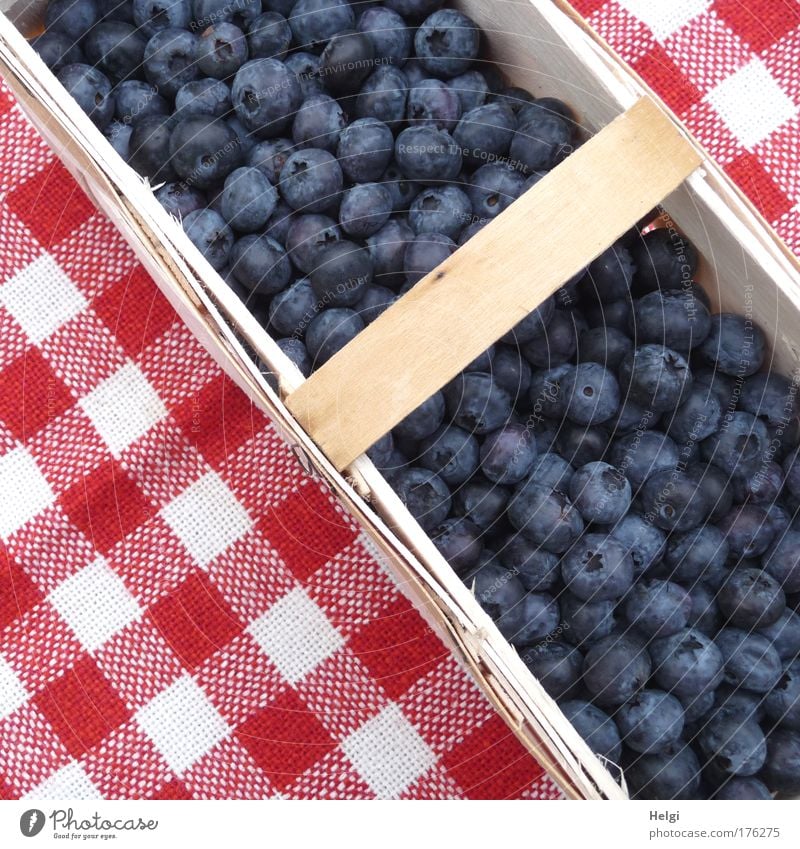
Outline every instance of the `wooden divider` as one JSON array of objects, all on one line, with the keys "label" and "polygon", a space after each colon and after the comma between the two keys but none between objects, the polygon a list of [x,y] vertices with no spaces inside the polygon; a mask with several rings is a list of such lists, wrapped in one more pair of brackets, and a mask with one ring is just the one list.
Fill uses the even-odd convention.
[{"label": "wooden divider", "polygon": [[415,408],[444,385],[668,195],[702,162],[671,119],[649,98],[643,98],[578,149],[372,323],[287,398],[287,407],[339,470],[345,468]]}]

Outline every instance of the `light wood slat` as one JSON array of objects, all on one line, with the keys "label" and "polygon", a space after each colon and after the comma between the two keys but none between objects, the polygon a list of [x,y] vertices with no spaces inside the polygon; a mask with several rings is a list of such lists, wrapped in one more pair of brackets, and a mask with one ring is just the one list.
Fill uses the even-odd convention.
[{"label": "light wood slat", "polygon": [[378,439],[448,381],[668,195],[702,162],[699,156],[670,119],[648,98],[644,98],[605,127],[434,270],[286,398],[287,406],[337,468],[344,469]]}]

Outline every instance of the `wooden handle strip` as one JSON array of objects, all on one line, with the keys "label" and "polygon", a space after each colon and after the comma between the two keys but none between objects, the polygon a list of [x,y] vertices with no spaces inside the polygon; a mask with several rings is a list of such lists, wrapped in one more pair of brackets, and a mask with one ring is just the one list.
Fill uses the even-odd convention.
[{"label": "wooden handle strip", "polygon": [[372,323],[287,398],[287,407],[339,470],[345,468],[415,408],[445,384],[672,192],[702,161],[665,113],[650,98],[642,98],[565,160]]}]

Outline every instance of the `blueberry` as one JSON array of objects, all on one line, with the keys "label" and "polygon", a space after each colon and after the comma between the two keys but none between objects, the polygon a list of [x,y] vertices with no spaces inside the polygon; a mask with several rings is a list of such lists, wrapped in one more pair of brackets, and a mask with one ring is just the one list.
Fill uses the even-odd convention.
[{"label": "blueberry", "polygon": [[692,609],[687,623],[688,627],[697,629],[706,633],[714,633],[719,625],[720,616],[714,593],[707,585],[699,582],[691,585],[689,592],[692,603]]},{"label": "blueberry", "polygon": [[372,279],[372,261],[367,251],[354,243],[347,241],[338,241],[323,248],[315,255],[315,266],[311,273],[312,286],[321,303],[337,306],[351,306],[359,301]]},{"label": "blueberry", "polygon": [[124,124],[134,126],[144,119],[152,117],[166,117],[169,113],[169,108],[167,102],[158,93],[155,88],[147,83],[136,80],[128,80],[120,83],[114,88],[115,104],[115,117]]},{"label": "blueberry", "polygon": [[499,345],[492,363],[492,372],[494,379],[498,386],[509,394],[515,407],[522,409],[526,407],[531,378],[531,371],[530,366],[515,346]]},{"label": "blueberry", "polygon": [[352,30],[355,25],[355,16],[351,6],[341,0],[297,0],[291,11],[290,23],[295,43],[303,49],[317,50],[337,33],[346,30]]},{"label": "blueberry", "polygon": [[737,717],[726,716],[724,712],[715,716],[706,723],[697,738],[699,748],[706,760],[706,765],[716,773],[726,776],[750,776],[756,774],[764,765],[767,755],[766,741],[760,727],[752,720],[743,721]]},{"label": "blueberry", "polygon": [[112,122],[103,130],[103,134],[110,143],[116,152],[126,161],[130,151],[130,139],[133,133],[133,127],[122,123],[116,120],[112,120]]},{"label": "blueberry", "polygon": [[504,343],[521,345],[542,338],[547,332],[547,328],[555,313],[555,299],[548,296],[540,305],[530,312],[506,334],[501,339]]},{"label": "blueberry", "polygon": [[87,61],[108,77],[112,83],[117,83],[129,78],[138,72],[141,66],[147,39],[129,24],[117,21],[100,22],[88,32],[83,40],[82,45]]},{"label": "blueberry", "polygon": [[510,145],[509,154],[511,161],[529,173],[533,171],[546,171],[552,169],[572,151],[572,133],[569,125],[562,119],[554,115],[544,114],[518,127]]},{"label": "blueberry", "polygon": [[456,238],[466,222],[472,219],[472,207],[467,194],[455,185],[444,185],[424,189],[414,200],[409,210],[408,221],[415,233],[440,233],[452,239]]},{"label": "blueberry", "polygon": [[482,551],[481,532],[479,528],[466,518],[449,518],[429,532],[434,544],[441,554],[459,575],[464,575],[472,571],[478,563]]},{"label": "blueberry", "polygon": [[310,148],[292,153],[287,160],[281,172],[279,186],[282,197],[294,209],[309,213],[323,212],[337,206],[343,185],[343,176],[337,161],[328,151]]},{"label": "blueberry", "polygon": [[629,251],[622,244],[616,243],[604,251],[589,264],[586,274],[580,282],[579,289],[587,299],[595,298],[604,303],[617,301],[629,297],[631,283],[635,269]]},{"label": "blueberry", "polygon": [[734,507],[729,513],[718,521],[717,525],[724,534],[729,545],[731,554],[738,559],[743,558],[754,558],[763,555],[771,543],[774,536],[774,530],[764,509],[756,505],[748,503]]},{"label": "blueberry", "polygon": [[326,150],[332,153],[336,151],[341,130],[346,126],[347,120],[339,103],[326,94],[314,94],[303,102],[295,117],[292,127],[292,137],[297,149],[304,148],[317,148]]},{"label": "blueberry", "polygon": [[695,754],[689,747],[678,742],[674,747],[663,753],[642,756],[635,759],[625,771],[625,775],[631,798],[638,799],[669,800],[674,799],[693,799],[700,786],[700,765]]},{"label": "blueberry", "polygon": [[711,319],[707,308],[692,292],[681,290],[659,291],[648,294],[634,302],[630,330],[639,342],[663,344],[674,350],[686,354],[692,349],[703,343],[711,330]]},{"label": "blueberry", "polygon": [[734,474],[731,480],[736,500],[743,502],[747,501],[763,506],[765,510],[778,499],[783,488],[784,480],[783,470],[778,463],[765,459],[769,452],[759,465],[752,476],[746,473],[742,475]]},{"label": "blueberry", "polygon": [[391,131],[386,124],[374,118],[363,118],[353,122],[341,130],[336,151],[337,160],[346,178],[350,181],[357,183],[373,182],[381,178],[392,157],[394,141]]},{"label": "blueberry", "polygon": [[[364,323],[360,316],[351,309],[343,308],[331,308],[323,311],[312,320],[306,332],[306,343],[315,367],[322,365],[356,336],[364,327]],[[446,513],[437,519],[436,525],[446,517]]]},{"label": "blueberry", "polygon": [[750,320],[742,316],[726,313],[710,316],[711,328],[708,336],[698,350],[700,355],[705,362],[726,374],[736,377],[747,377],[758,372],[764,361],[766,350],[766,339],[762,330]]},{"label": "blueberry", "polygon": [[80,46],[66,33],[56,30],[47,30],[32,40],[31,45],[49,69],[56,73],[67,64],[85,64],[85,58]]},{"label": "blueberry", "polygon": [[297,280],[286,289],[276,294],[271,301],[269,309],[269,327],[275,331],[279,336],[291,336],[302,337],[311,321],[318,313],[320,309],[318,300],[307,278],[302,278]]},{"label": "blueberry", "polygon": [[584,465],[577,469],[571,480],[569,494],[571,499],[587,523],[613,524],[622,518],[627,512],[631,503],[631,486],[620,470],[609,464],[601,461],[596,461]]},{"label": "blueberry", "polygon": [[388,189],[392,198],[394,212],[407,213],[414,199],[423,188],[419,183],[406,179],[394,162],[386,170],[382,176],[381,181]]},{"label": "blueberry", "polygon": [[526,590],[537,592],[552,589],[559,579],[559,561],[557,555],[536,546],[520,534],[513,534],[505,539],[497,555],[502,565],[517,575]]},{"label": "blueberry", "polygon": [[642,506],[645,512],[645,517],[666,531],[687,531],[700,525],[707,517],[710,506],[706,495],[687,474],[679,471],[664,470],[651,475],[642,486],[640,494]]},{"label": "blueberry", "polygon": [[663,345],[647,344],[638,347],[624,358],[620,367],[620,384],[622,389],[627,392],[632,400],[648,409],[661,412],[673,409],[684,400],[691,388],[692,376],[687,360],[679,353]]},{"label": "blueberry", "polygon": [[204,76],[220,79],[226,79],[233,76],[248,59],[248,48],[244,33],[239,27],[227,22],[219,22],[211,25],[201,33],[197,45],[196,52],[198,69]]},{"label": "blueberry", "polygon": [[660,559],[664,551],[666,538],[664,532],[644,519],[639,513],[629,512],[613,525],[608,528],[608,532],[620,544],[633,561],[634,576],[637,578],[649,571]]},{"label": "blueberry", "polygon": [[440,391],[431,396],[418,407],[404,418],[395,428],[395,432],[401,437],[419,440],[431,435],[442,423],[444,419],[445,409],[444,397]]},{"label": "blueberry", "polygon": [[175,97],[175,111],[173,119],[173,123],[192,117],[200,117],[221,118],[231,113],[230,90],[224,82],[211,78],[204,78],[191,81],[180,88]]},{"label": "blueberry", "polygon": [[487,219],[492,219],[509,206],[523,191],[524,178],[520,173],[508,165],[497,163],[491,163],[482,166],[475,171],[471,177],[466,191],[470,201],[475,215]]},{"label": "blueberry", "polygon": [[712,797],[716,800],[726,800],[730,801],[747,800],[774,800],[767,787],[761,780],[753,777],[735,777],[726,782]]},{"label": "blueberry", "polygon": [[614,440],[609,453],[609,460],[622,471],[637,492],[647,479],[657,473],[677,468],[680,457],[677,445],[667,436],[659,431],[652,430],[638,431],[626,434]]},{"label": "blueberry", "polygon": [[377,119],[391,127],[400,125],[405,119],[409,82],[406,76],[400,69],[390,65],[385,65],[376,69],[363,83],[356,98],[355,111],[356,117]]},{"label": "blueberry", "polygon": [[416,236],[412,242],[407,245],[404,255],[404,271],[407,283],[413,286],[450,256],[456,248],[455,243],[447,236],[440,233],[426,233]]},{"label": "blueberry", "polygon": [[444,78],[454,77],[467,71],[478,54],[480,36],[478,27],[470,18],[454,9],[444,9],[435,12],[426,19],[417,30],[414,39],[415,52],[425,70],[432,75]]},{"label": "blueberry", "polygon": [[555,699],[568,698],[577,688],[581,674],[583,657],[577,648],[561,643],[547,641],[530,647],[523,652],[521,656],[527,667],[550,696]]},{"label": "blueberry", "polygon": [[658,428],[662,416],[632,401],[627,397],[623,397],[617,412],[606,424],[612,432],[621,435],[627,434],[638,429],[643,432],[648,429]]},{"label": "blueberry", "polygon": [[321,63],[320,56],[300,50],[292,53],[285,57],[284,64],[294,76],[300,86],[302,101],[316,94],[324,94],[325,90],[320,80],[319,71]]},{"label": "blueberry", "polygon": [[321,54],[320,77],[326,89],[336,96],[342,96],[355,93],[373,70],[375,65],[375,55],[373,42],[366,34],[355,30],[344,30],[333,35]]},{"label": "blueberry", "polygon": [[569,549],[562,559],[562,577],[567,588],[576,596],[585,601],[598,601],[618,599],[627,591],[633,580],[633,565],[630,557],[616,539],[607,535],[591,533],[583,536]]},{"label": "blueberry", "polygon": [[763,557],[762,562],[764,569],[781,585],[785,592],[790,593],[800,592],[800,532],[793,530],[788,530],[777,539],[773,543]]},{"label": "blueberry", "polygon": [[744,380],[739,401],[740,408],[758,417],[762,418],[770,425],[777,427],[784,427],[798,414],[797,389],[787,378],[775,373],[768,372],[754,375]]},{"label": "blueberry", "polygon": [[101,130],[108,126],[114,116],[115,108],[115,102],[110,81],[102,72],[88,65],[78,63],[63,66],[56,74],[59,81],[67,91],[76,101],[80,107]]},{"label": "blueberry", "polygon": [[250,166],[259,168],[273,185],[277,184],[286,161],[295,149],[293,141],[283,138],[274,138],[256,143],[246,155],[246,162]]},{"label": "blueberry", "polygon": [[684,443],[696,443],[702,441],[718,430],[722,422],[723,414],[723,408],[718,396],[712,391],[700,384],[695,383],[681,404],[676,410],[667,413],[667,427],[669,435],[675,440]]},{"label": "blueberry", "polygon": [[199,38],[187,30],[170,27],[156,32],[147,43],[144,50],[143,66],[146,79],[156,88],[163,97],[173,98],[182,86],[199,76],[199,69],[196,60]]},{"label": "blueberry", "polygon": [[448,414],[456,424],[480,436],[498,428],[507,421],[511,413],[510,396],[495,384],[490,374],[479,372],[469,372],[457,376],[443,389]]},{"label": "blueberry", "polygon": [[448,132],[428,126],[412,126],[402,131],[398,136],[395,143],[395,160],[403,173],[409,180],[426,183],[454,180],[460,171],[461,159],[459,147]]},{"label": "blueberry", "polygon": [[609,433],[601,426],[584,426],[565,421],[559,424],[556,440],[557,450],[576,468],[601,459],[605,454],[609,439]]},{"label": "blueberry", "polygon": [[[171,133],[169,119],[159,116],[141,119],[135,126],[129,142],[129,164],[140,174],[149,178],[151,183],[174,181],[177,176],[169,156],[164,154],[169,148]],[[192,188],[186,183],[181,183],[188,188]]]},{"label": "blueberry", "polygon": [[184,229],[188,237],[213,267],[217,270],[222,269],[227,263],[234,244],[234,235],[222,216],[210,209],[201,209],[187,215],[183,222]]},{"label": "blueberry", "polygon": [[679,700],[668,693],[658,690],[642,690],[631,699],[620,706],[613,715],[623,742],[633,751],[643,754],[659,754],[667,746],[679,740],[684,724],[684,709]]},{"label": "blueberry", "polygon": [[251,131],[264,138],[280,136],[290,125],[302,101],[302,92],[299,82],[287,66],[277,59],[260,58],[247,61],[235,74],[231,90],[233,106],[240,121]]},{"label": "blueberry", "polygon": [[690,584],[700,580],[707,570],[722,567],[729,556],[729,546],[723,532],[713,525],[706,524],[683,533],[672,533],[668,539],[664,560],[672,579]]},{"label": "blueberry", "polygon": [[134,23],[133,15],[132,0],[95,0],[99,15],[102,20],[119,20],[128,23]]},{"label": "blueberry", "polygon": [[461,104],[457,94],[444,83],[436,79],[425,79],[409,88],[407,104],[407,117],[410,124],[432,126],[436,128],[452,132],[461,115]]},{"label": "blueberry", "polygon": [[487,435],[481,445],[480,456],[481,470],[490,481],[500,484],[515,484],[520,482],[529,472],[536,458],[536,444],[531,430],[523,425],[511,423]]},{"label": "blueberry", "polygon": [[214,23],[221,22],[231,22],[236,14],[247,23],[259,15],[261,11],[261,3],[257,0],[192,0],[193,23],[191,28],[201,30]]},{"label": "blueberry", "polygon": [[311,373],[312,363],[307,350],[303,342],[297,338],[291,337],[277,340],[277,344],[283,352],[295,365],[304,377],[308,377]]},{"label": "blueberry", "polygon": [[721,652],[711,640],[696,629],[687,628],[657,640],[649,645],[654,667],[653,672],[655,682],[662,688],[671,692],[679,698],[684,700],[713,689],[721,682],[723,674],[723,658]]},{"label": "blueberry", "polygon": [[766,572],[751,568],[739,568],[732,572],[719,590],[718,601],[721,610],[732,625],[746,629],[767,626],[777,621],[785,610],[785,595],[778,582]]},{"label": "blueberry", "polygon": [[795,796],[800,790],[800,732],[786,729],[778,729],[771,732],[767,738],[767,757],[761,777],[770,791]]},{"label": "blueberry", "polygon": [[615,615],[615,602],[610,600],[585,602],[567,592],[559,596],[566,640],[576,645],[590,645],[611,634],[616,624]]},{"label": "blueberry", "polygon": [[489,561],[468,578],[468,585],[472,587],[475,597],[485,611],[495,622],[500,631],[506,639],[513,640],[522,625],[523,609],[526,592],[520,581],[510,572],[495,562]]},{"label": "blueberry", "polygon": [[245,235],[236,242],[231,252],[230,261],[234,277],[252,292],[261,295],[273,295],[285,289],[291,278],[291,264],[283,247],[268,235]]},{"label": "blueberry", "polygon": [[541,97],[533,100],[520,106],[518,110],[518,114],[522,123],[543,113],[555,115],[561,118],[571,125],[574,133],[577,133],[579,128],[575,114],[571,108],[560,99],[551,97]]},{"label": "blueberry", "polygon": [[432,434],[421,441],[420,446],[421,455],[418,459],[419,464],[437,473],[444,482],[450,486],[457,486],[467,481],[479,467],[479,445],[475,437],[467,431],[453,425],[443,425]]},{"label": "blueberry", "polygon": [[565,412],[568,418],[579,425],[598,424],[608,420],[617,412],[620,400],[619,387],[616,379],[610,371],[597,363],[583,362],[565,374],[562,383],[565,400]]},{"label": "blueberry", "polygon": [[692,244],[674,231],[665,228],[652,230],[633,241],[632,247],[634,261],[637,269],[636,278],[637,286],[647,292],[659,289],[666,290],[684,288],[692,279],[697,266],[697,253]]},{"label": "blueberry", "polygon": [[385,186],[379,183],[360,183],[345,191],[342,197],[339,213],[339,219],[342,230],[350,236],[356,238],[363,239],[378,232],[388,221],[392,211],[392,201],[389,193]]},{"label": "blueberry", "polygon": [[304,273],[309,274],[317,267],[318,254],[327,247],[340,241],[342,237],[340,229],[332,219],[327,216],[319,214],[294,215],[288,227],[285,242],[285,247],[294,265]]},{"label": "blueberry", "polygon": [[767,637],[772,643],[782,660],[788,660],[800,655],[800,614],[787,608],[779,619],[770,625],[761,627],[759,631]]},{"label": "blueberry", "polygon": [[705,440],[702,447],[704,458],[727,474],[754,474],[768,449],[770,440],[765,424],[749,413],[737,411],[726,415],[723,426]]},{"label": "blueberry", "polygon": [[601,365],[610,370],[615,371],[624,357],[633,351],[633,342],[627,335],[613,327],[602,326],[589,329],[580,334],[577,353],[579,362],[593,362]]},{"label": "blueberry", "polygon": [[568,495],[571,481],[575,471],[568,461],[556,453],[549,452],[540,454],[534,462],[528,479],[533,483],[541,485]]},{"label": "blueberry", "polygon": [[187,29],[192,19],[191,3],[187,0],[133,0],[132,6],[133,20],[143,36],[149,39],[158,32],[168,28]]},{"label": "blueberry", "polygon": [[356,305],[355,309],[367,325],[372,323],[396,301],[397,297],[392,291],[384,287],[375,285],[371,285],[366,290]]},{"label": "blueberry", "polygon": [[248,50],[248,54],[251,59],[261,58],[284,59],[291,45],[292,35],[289,23],[282,14],[272,11],[266,11],[251,21],[247,27],[246,41]]},{"label": "blueberry", "polygon": [[522,350],[526,358],[532,366],[539,368],[552,368],[557,365],[572,361],[576,353],[579,328],[575,320],[575,314],[556,309],[547,325],[543,340],[536,339],[523,345]]},{"label": "blueberry", "polygon": [[584,662],[583,681],[594,702],[600,706],[619,705],[631,699],[646,683],[650,675],[651,661],[643,642],[631,634],[605,636],[593,644],[586,655]]},{"label": "blueberry", "polygon": [[559,707],[564,715],[587,744],[591,750],[605,759],[613,763],[620,763],[622,748],[619,731],[613,719],[599,708],[589,702],[578,700],[568,700],[560,703]]},{"label": "blueberry", "polygon": [[192,117],[180,121],[172,132],[169,142],[170,159],[175,171],[187,184],[203,189],[207,189],[225,180],[228,175],[238,167],[241,161],[241,149],[235,134],[226,123],[206,117]]},{"label": "blueberry", "polygon": [[461,151],[465,164],[476,168],[505,158],[509,151],[518,122],[510,108],[500,103],[490,103],[473,108],[463,114],[453,132],[453,136]]},{"label": "blueberry", "polygon": [[626,620],[640,633],[649,638],[665,637],[678,632],[687,626],[691,615],[692,603],[689,593],[673,582],[656,579],[649,579],[636,584],[626,596],[625,607]]},{"label": "blueberry", "polygon": [[446,80],[448,87],[456,93],[460,101],[462,113],[465,113],[486,103],[489,92],[488,84],[484,75],[480,71],[472,70]]},{"label": "blueberry", "polygon": [[252,167],[243,167],[235,170],[226,179],[222,195],[221,206],[223,216],[234,230],[246,233],[252,233],[264,227],[275,209],[278,200],[277,191],[259,169]]},{"label": "blueberry", "polygon": [[570,364],[562,364],[551,369],[533,371],[529,389],[530,406],[533,420],[543,415],[558,419],[562,417],[566,408],[567,400],[567,388],[571,383],[575,367]]},{"label": "blueberry", "polygon": [[45,14],[44,22],[47,32],[61,32],[77,44],[83,37],[99,20],[99,10],[95,0],[49,0]]},{"label": "blueberry", "polygon": [[800,731],[800,661],[796,660],[787,666],[772,690],[766,695],[764,704],[768,718],[782,727],[796,731]]},{"label": "blueberry", "polygon": [[733,503],[733,497],[731,489],[728,483],[728,477],[719,469],[713,465],[693,464],[687,470],[687,475],[702,493],[706,502],[710,507],[709,519],[716,521],[729,511]]},{"label": "blueberry", "polygon": [[[504,515],[510,495],[508,490],[483,479],[478,475],[456,490],[454,496],[453,509],[454,515],[463,516],[485,531],[493,526]],[[505,566],[505,548],[499,554]]]},{"label": "blueberry", "polygon": [[367,248],[373,261],[375,282],[390,288],[397,288],[404,280],[403,270],[405,249],[414,238],[414,232],[402,221],[390,220],[379,232],[365,239]]},{"label": "blueberry", "polygon": [[584,312],[589,323],[590,327],[613,327],[627,334],[630,316],[632,312],[632,300],[628,297],[624,297],[607,303],[599,303],[591,301],[585,305]]},{"label": "blueberry", "polygon": [[580,535],[583,529],[583,522],[579,513],[564,494],[557,492],[528,479],[517,487],[508,507],[508,518],[512,525],[530,539],[548,551],[559,553],[566,551]]},{"label": "blueberry", "polygon": [[725,665],[724,680],[735,687],[741,687],[754,692],[765,693],[776,685],[781,675],[782,666],[780,657],[767,638],[755,633],[749,633],[737,628],[725,627],[715,637],[715,642],[722,653]]},{"label": "blueberry", "polygon": [[412,31],[399,13],[386,6],[371,6],[364,9],[358,19],[357,29],[366,35],[372,44],[374,55],[383,61],[400,66],[404,65],[411,53],[412,45]]}]

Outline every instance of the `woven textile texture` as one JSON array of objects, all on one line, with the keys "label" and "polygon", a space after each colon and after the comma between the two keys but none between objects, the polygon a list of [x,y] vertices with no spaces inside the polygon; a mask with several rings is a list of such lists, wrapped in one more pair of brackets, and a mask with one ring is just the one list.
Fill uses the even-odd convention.
[{"label": "woven textile texture", "polygon": [[573,5],[650,86],[663,98],[794,251],[800,255],[800,5],[799,0],[572,0]]},{"label": "woven textile texture", "polygon": [[0,797],[15,798],[505,798],[559,798],[556,787],[517,742],[474,684],[406,600],[366,540],[321,485],[306,476],[266,419],[228,382],[173,312],[107,219],[95,210],[23,117],[5,89],[0,89]]}]

